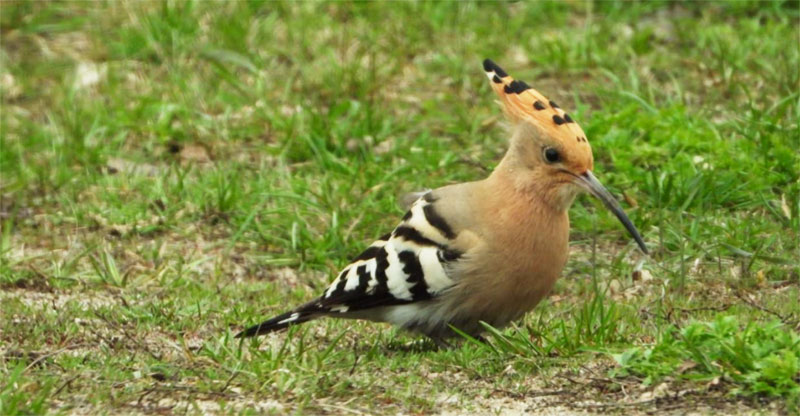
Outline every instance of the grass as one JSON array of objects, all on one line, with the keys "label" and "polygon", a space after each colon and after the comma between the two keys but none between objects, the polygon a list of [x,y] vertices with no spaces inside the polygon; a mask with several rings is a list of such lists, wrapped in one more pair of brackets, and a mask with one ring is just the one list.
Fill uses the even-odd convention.
[{"label": "grass", "polygon": [[760,394],[775,396],[786,396],[795,401],[800,397],[800,389],[795,379],[800,369],[800,335],[789,330],[779,320],[761,324],[749,323],[743,326],[735,315],[725,316],[721,315],[711,322],[692,322],[679,331],[670,327],[652,347],[644,349],[634,347],[614,356],[622,369],[618,374],[625,375],[633,373],[646,377],[644,383],[651,384],[672,375],[692,380],[717,381],[723,377],[739,387],[733,393]]},{"label": "grass", "polygon": [[[369,3],[145,2],[0,2],[0,297],[0,414],[98,412],[343,413],[434,413],[447,410],[486,412],[515,409],[630,413],[702,408],[723,413],[797,411],[800,274],[800,70],[797,2],[400,3],[387,7]],[[508,140],[479,62],[488,56],[568,109],[586,132],[595,152],[597,175],[621,200],[654,252],[644,263],[613,216],[585,196],[572,209],[572,257],[552,296],[513,328],[490,330],[486,344],[467,341],[454,350],[438,351],[384,325],[324,320],[259,340],[239,342],[231,337],[239,328],[313,297],[345,263],[375,237],[389,230],[403,214],[397,203],[403,193],[484,177],[501,158]]]}]

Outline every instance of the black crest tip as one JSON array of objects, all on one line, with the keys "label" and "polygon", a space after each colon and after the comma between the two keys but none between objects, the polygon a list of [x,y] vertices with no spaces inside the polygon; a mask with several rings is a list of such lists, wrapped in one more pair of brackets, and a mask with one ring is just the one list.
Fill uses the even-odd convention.
[{"label": "black crest tip", "polygon": [[494,72],[498,76],[503,78],[509,75],[498,65],[490,59],[486,58],[483,62],[483,67],[486,72]]}]

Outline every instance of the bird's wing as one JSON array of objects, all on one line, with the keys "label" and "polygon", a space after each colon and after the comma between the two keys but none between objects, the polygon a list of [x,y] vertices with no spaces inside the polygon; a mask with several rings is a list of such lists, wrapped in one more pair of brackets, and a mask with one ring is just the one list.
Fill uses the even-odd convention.
[{"label": "bird's wing", "polygon": [[440,296],[455,284],[455,279],[448,273],[465,253],[455,248],[455,240],[459,233],[443,215],[445,211],[441,206],[447,206],[447,198],[439,202],[434,195],[437,191],[430,191],[423,194],[413,203],[401,222],[393,231],[374,242],[347,266],[320,297],[292,310],[244,330],[236,337],[248,337],[267,333],[323,316],[366,316],[367,310],[430,300]]},{"label": "bird's wing", "polygon": [[416,201],[432,191],[431,189],[426,189],[422,191],[412,192],[402,195],[399,201],[399,204],[402,209],[407,210],[411,208],[411,207]]},{"label": "bird's wing", "polygon": [[330,313],[344,313],[378,307],[411,303],[435,298],[453,285],[454,281],[448,274],[448,264],[456,261],[464,254],[453,248],[451,243],[456,237],[456,233],[437,209],[431,191],[424,194],[413,203],[401,222],[393,231],[374,242],[348,265],[343,270],[319,299],[315,302],[318,307]]}]

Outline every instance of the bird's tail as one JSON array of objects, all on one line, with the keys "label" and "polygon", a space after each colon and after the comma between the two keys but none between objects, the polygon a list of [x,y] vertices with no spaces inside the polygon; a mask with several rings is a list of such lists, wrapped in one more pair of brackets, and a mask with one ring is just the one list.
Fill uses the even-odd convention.
[{"label": "bird's tail", "polygon": [[317,318],[322,315],[318,305],[314,302],[310,302],[293,310],[274,317],[259,324],[250,327],[242,331],[235,336],[236,338],[251,337],[263,335],[284,329],[291,325],[297,325]]}]

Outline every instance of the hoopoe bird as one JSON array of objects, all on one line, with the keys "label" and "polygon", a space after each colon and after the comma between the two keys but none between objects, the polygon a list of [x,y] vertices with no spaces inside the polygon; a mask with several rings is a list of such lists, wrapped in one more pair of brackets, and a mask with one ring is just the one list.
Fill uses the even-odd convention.
[{"label": "hoopoe bird", "polygon": [[638,231],[613,197],[594,176],[592,150],[581,127],[555,103],[522,81],[515,80],[491,60],[485,59],[483,67],[512,127],[509,149],[495,170],[484,180],[445,186],[419,194],[396,228],[373,243],[342,270],[338,276],[321,296],[292,310],[244,330],[237,337],[258,336],[322,317],[335,317],[387,322],[407,330],[428,336],[439,346],[448,346],[446,339],[457,334],[451,327],[477,337],[483,330],[482,322],[500,328],[521,317],[536,306],[551,289],[562,272],[568,257],[569,208],[582,190],[600,199],[618,218],[645,254],[648,250]]}]

